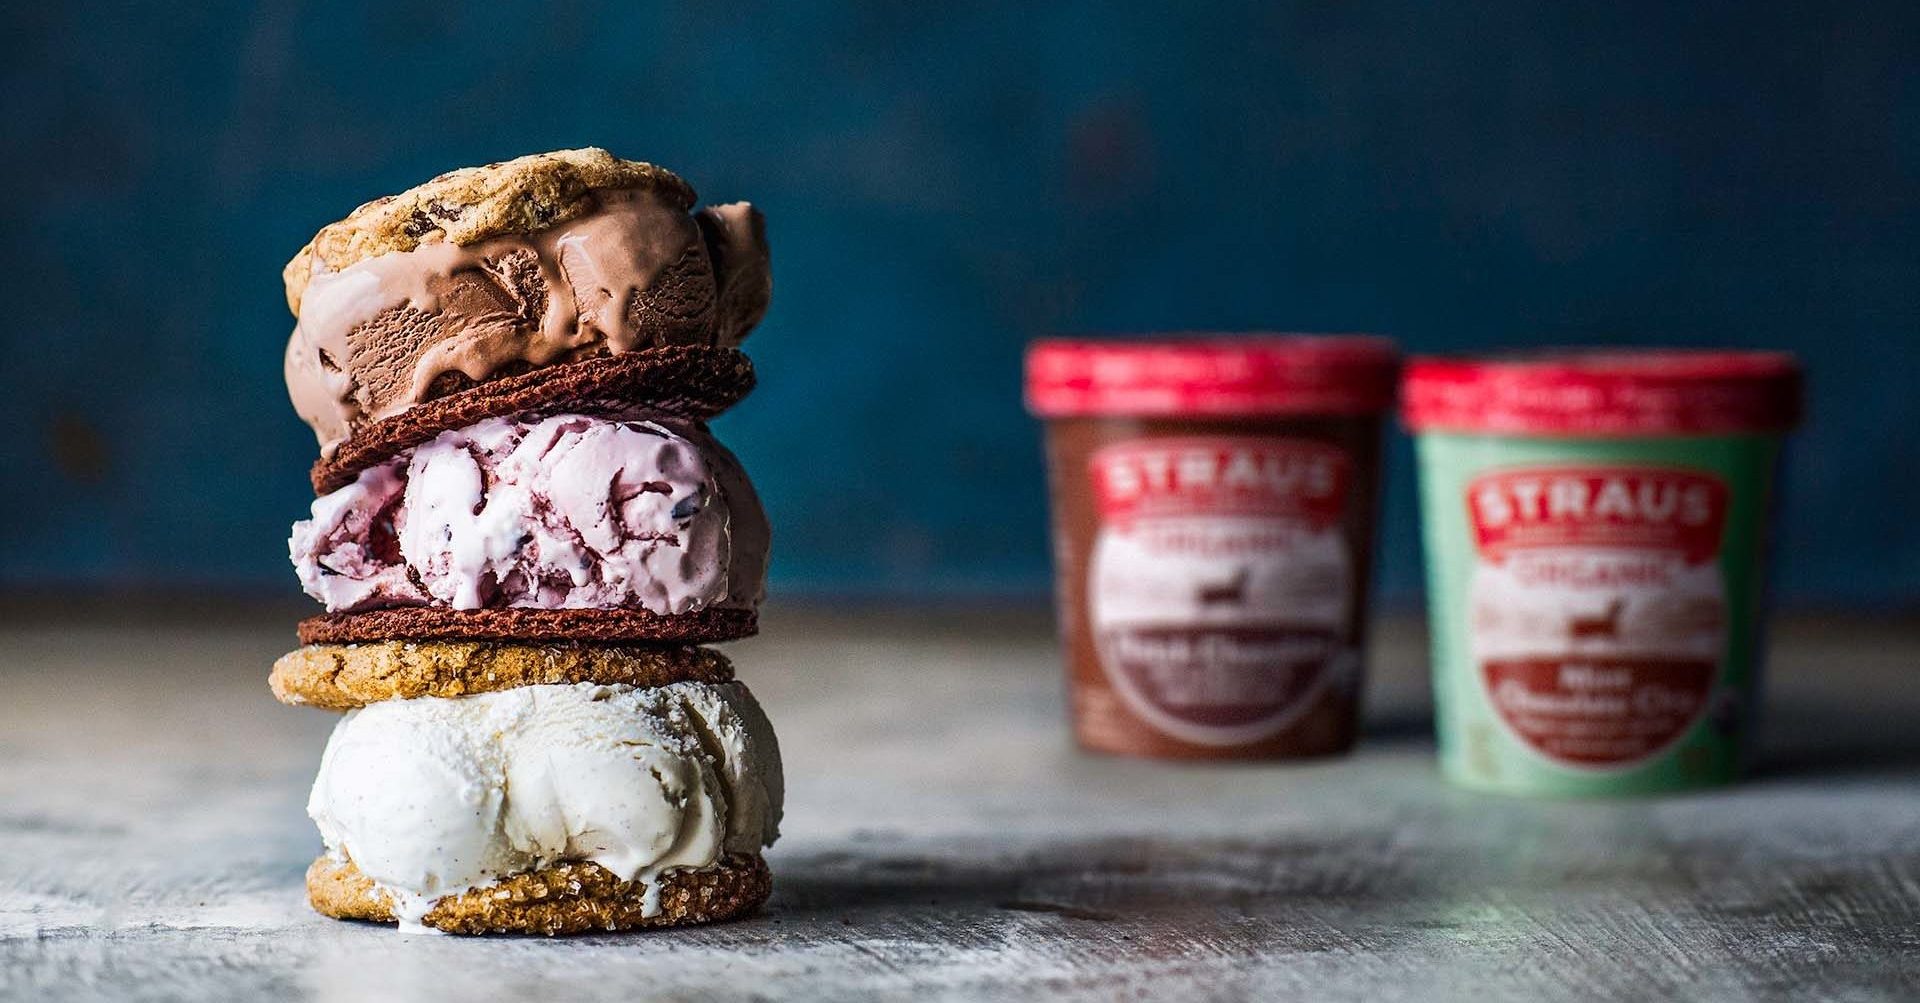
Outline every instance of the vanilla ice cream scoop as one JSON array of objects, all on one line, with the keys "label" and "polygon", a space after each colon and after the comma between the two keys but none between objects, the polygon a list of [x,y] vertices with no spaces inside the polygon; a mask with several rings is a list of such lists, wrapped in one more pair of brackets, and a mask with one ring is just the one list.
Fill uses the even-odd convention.
[{"label": "vanilla ice cream scoop", "polygon": [[629,421],[566,414],[539,420],[494,418],[440,436],[362,474],[354,482],[314,501],[310,518],[295,525],[288,545],[303,589],[334,613],[400,606],[643,609],[666,616],[714,607],[753,607],[763,595],[769,536],[764,512],[736,459],[697,424],[679,421]]},{"label": "vanilla ice cream scoop", "polygon": [[658,877],[671,869],[710,867],[726,853],[754,853],[777,838],[784,786],[776,739],[757,703],[741,683],[686,683],[650,688],[589,684],[530,686],[463,697],[382,701],[346,714],[328,744],[307,808],[332,856],[349,859],[393,900],[396,916],[416,926],[436,899],[484,885],[506,875],[570,862],[593,861],[620,878],[649,885],[645,911],[657,911]]}]

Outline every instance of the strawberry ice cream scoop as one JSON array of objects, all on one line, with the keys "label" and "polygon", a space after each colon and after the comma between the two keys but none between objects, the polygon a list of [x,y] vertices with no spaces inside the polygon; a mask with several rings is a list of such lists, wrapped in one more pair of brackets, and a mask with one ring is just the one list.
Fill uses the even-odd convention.
[{"label": "strawberry ice cream scoop", "polygon": [[362,473],[355,482],[314,501],[310,519],[294,524],[290,554],[305,591],[335,613],[401,606],[434,606],[465,610],[508,607],[549,609],[630,608],[666,615],[717,607],[752,608],[762,599],[769,530],[759,502],[735,458],[697,424],[675,421],[626,421],[567,415],[535,420],[497,418],[447,433]]}]

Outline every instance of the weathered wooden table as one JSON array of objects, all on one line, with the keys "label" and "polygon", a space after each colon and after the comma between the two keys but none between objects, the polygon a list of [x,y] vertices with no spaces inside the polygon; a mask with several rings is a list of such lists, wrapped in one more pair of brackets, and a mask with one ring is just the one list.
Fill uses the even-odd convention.
[{"label": "weathered wooden table", "polygon": [[1726,792],[1630,802],[1538,802],[1475,795],[1443,786],[1432,769],[1421,643],[1412,622],[1389,623],[1378,647],[1369,739],[1356,757],[1313,765],[1201,767],[1091,758],[1068,747],[1052,644],[1037,616],[831,618],[776,611],[763,638],[733,648],[783,736],[791,785],[785,838],[773,852],[776,896],[763,917],[708,929],[562,940],[423,937],[318,918],[303,904],[302,873],[319,846],[302,806],[332,716],[272,703],[264,673],[291,635],[282,616],[50,621],[39,612],[0,624],[0,992],[19,997],[564,999],[937,997],[1441,999],[1909,997],[1920,992],[1920,644],[1912,625],[1786,623],[1777,635],[1770,739],[1759,776]]}]

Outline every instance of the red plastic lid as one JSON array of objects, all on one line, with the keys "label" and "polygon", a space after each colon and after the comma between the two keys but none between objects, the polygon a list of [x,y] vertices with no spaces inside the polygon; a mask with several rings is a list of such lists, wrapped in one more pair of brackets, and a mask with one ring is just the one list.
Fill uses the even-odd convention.
[{"label": "red plastic lid", "polygon": [[1801,369],[1793,356],[1780,352],[1659,349],[1639,351],[1571,350],[1476,358],[1415,358],[1409,362],[1403,385],[1403,416],[1410,429],[1548,436],[1694,435],[1786,431],[1796,424],[1801,414]]},{"label": "red plastic lid", "polygon": [[1400,355],[1390,339],[1363,335],[1260,335],[1161,337],[1151,340],[1042,340],[1030,345],[1026,358],[1026,397],[1030,411],[1047,418],[1086,416],[1202,417],[1377,413],[1393,406]]}]

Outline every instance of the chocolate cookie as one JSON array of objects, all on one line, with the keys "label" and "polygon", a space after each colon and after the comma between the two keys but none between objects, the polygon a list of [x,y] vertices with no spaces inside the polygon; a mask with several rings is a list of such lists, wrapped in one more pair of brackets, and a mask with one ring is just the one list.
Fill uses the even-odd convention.
[{"label": "chocolate cookie", "polygon": [[658,614],[643,610],[613,609],[569,609],[551,610],[518,608],[461,610],[427,607],[403,607],[351,613],[325,614],[302,620],[297,629],[302,645],[361,643],[394,640],[499,640],[519,642],[567,641],[607,644],[646,643],[688,645],[733,640],[753,635],[757,630],[757,613],[752,609],[710,608],[683,614]]},{"label": "chocolate cookie", "polygon": [[529,644],[459,641],[393,641],[346,645],[313,644],[282,656],[273,666],[269,682],[276,697],[284,703],[345,710],[387,700],[428,696],[449,698],[532,685],[592,683],[653,687],[686,681],[718,683],[734,679],[730,661],[716,650],[694,647],[597,646],[568,643]]},{"label": "chocolate cookie", "polygon": [[[658,911],[649,917],[644,907],[646,885],[622,881],[595,863],[576,863],[508,876],[495,884],[438,899],[423,919],[424,926],[455,934],[519,933],[551,935],[700,924],[738,918],[759,908],[771,894],[771,874],[762,856],[731,854],[709,868],[673,871],[659,878]],[[315,910],[332,918],[394,923],[390,899],[353,865],[322,856],[307,871],[308,899]]]},{"label": "chocolate cookie", "polygon": [[600,416],[660,413],[701,420],[715,416],[751,392],[757,379],[747,355],[731,348],[674,346],[593,358],[453,387],[444,395],[361,427],[330,455],[322,455],[309,474],[317,495],[325,494],[351,482],[360,471],[449,430],[461,428],[491,417],[576,413]]}]

